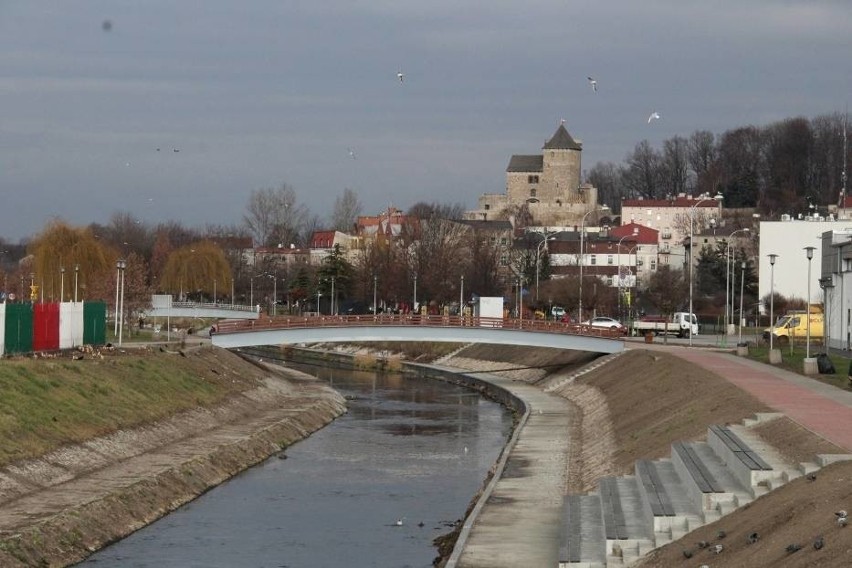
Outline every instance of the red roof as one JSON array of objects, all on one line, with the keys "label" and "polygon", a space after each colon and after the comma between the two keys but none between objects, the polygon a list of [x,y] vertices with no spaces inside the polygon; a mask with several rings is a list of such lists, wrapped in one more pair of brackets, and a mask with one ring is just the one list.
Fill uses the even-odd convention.
[{"label": "red roof", "polygon": [[[658,230],[632,222],[630,223],[612,228],[610,232],[611,237],[618,239],[624,238],[625,241],[633,241],[639,244],[651,245],[659,242],[658,236],[659,232]],[[634,229],[639,230],[637,235],[633,235]]]}]

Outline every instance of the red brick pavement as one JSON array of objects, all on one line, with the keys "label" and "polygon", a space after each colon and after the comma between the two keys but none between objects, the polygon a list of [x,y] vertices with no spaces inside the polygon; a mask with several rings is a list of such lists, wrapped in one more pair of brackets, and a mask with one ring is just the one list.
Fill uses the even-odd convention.
[{"label": "red brick pavement", "polygon": [[712,371],[751,394],[769,406],[786,415],[791,419],[839,446],[852,452],[852,393],[773,366],[738,357],[730,353],[697,348],[650,346],[646,348],[660,349]]}]

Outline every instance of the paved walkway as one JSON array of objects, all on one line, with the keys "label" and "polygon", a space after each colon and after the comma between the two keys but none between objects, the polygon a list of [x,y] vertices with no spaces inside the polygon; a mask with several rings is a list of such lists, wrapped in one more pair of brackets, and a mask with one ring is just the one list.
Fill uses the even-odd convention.
[{"label": "paved walkway", "polygon": [[852,452],[852,391],[837,388],[799,374],[732,354],[731,352],[712,349],[652,344],[635,344],[628,342],[625,348],[632,349],[642,348],[665,351],[714,372],[811,431]]}]

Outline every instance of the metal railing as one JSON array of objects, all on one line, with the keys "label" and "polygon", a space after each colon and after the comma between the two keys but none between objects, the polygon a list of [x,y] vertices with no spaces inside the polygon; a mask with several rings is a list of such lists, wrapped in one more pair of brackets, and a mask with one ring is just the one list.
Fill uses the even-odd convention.
[{"label": "metal railing", "polygon": [[264,316],[256,320],[234,321],[224,321],[216,325],[215,333],[222,334],[287,329],[330,327],[386,326],[469,327],[532,332],[563,334],[616,338],[625,336],[622,331],[579,324],[565,323],[554,321],[507,318],[498,318],[432,315],[400,314],[369,314],[371,315],[270,316]]}]

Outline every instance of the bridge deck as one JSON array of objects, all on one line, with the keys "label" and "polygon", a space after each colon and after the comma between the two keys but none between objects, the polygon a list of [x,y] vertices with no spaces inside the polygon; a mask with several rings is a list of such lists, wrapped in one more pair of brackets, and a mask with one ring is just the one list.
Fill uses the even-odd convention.
[{"label": "bridge deck", "polygon": [[501,318],[479,318],[475,317],[379,314],[351,316],[292,316],[264,317],[249,321],[224,321],[217,325],[213,338],[214,345],[230,348],[258,345],[271,345],[305,343],[379,341],[419,341],[524,345],[605,353],[615,353],[623,350],[623,341],[617,341],[621,336],[612,330],[558,322]]}]

